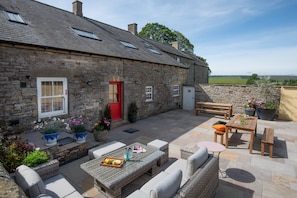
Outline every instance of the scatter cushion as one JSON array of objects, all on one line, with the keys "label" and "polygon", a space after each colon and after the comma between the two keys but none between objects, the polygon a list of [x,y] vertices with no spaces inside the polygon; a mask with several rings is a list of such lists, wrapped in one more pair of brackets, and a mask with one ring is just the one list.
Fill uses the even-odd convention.
[{"label": "scatter cushion", "polygon": [[215,122],[213,125],[221,124],[225,125],[227,123],[223,121],[218,120],[220,121]]},{"label": "scatter cushion", "polygon": [[218,124],[211,126],[218,131],[225,132],[226,128],[226,126],[222,124]]},{"label": "scatter cushion", "polygon": [[25,192],[28,197],[36,197],[41,194],[45,194],[46,193],[45,186],[42,180],[36,171],[35,171],[27,166],[23,165],[18,166],[15,173],[16,182]]},{"label": "scatter cushion", "polygon": [[202,147],[198,150],[187,159],[186,177],[186,179],[189,179],[195,172],[208,158],[208,149],[206,147]]},{"label": "scatter cushion", "polygon": [[151,191],[150,192],[150,198],[171,198],[178,190],[180,186],[182,177],[182,171],[179,169],[177,169],[177,170],[171,173],[161,181],[155,185]]}]

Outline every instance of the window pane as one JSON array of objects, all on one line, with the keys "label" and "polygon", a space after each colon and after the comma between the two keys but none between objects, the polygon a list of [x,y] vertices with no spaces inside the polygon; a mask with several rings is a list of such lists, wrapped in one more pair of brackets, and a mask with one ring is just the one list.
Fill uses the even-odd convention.
[{"label": "window pane", "polygon": [[52,96],[52,82],[50,81],[44,81],[41,83],[42,87],[42,96]]},{"label": "window pane", "polygon": [[47,112],[51,112],[52,110],[52,104],[51,106],[52,102],[52,99],[50,98],[43,98],[45,99],[41,99],[41,111],[42,113]]},{"label": "window pane", "polygon": [[54,84],[54,95],[63,95],[63,82],[61,81],[55,81]]},{"label": "window pane", "polygon": [[63,108],[63,97],[56,97],[58,98],[53,98],[53,110],[55,111],[64,109]]}]

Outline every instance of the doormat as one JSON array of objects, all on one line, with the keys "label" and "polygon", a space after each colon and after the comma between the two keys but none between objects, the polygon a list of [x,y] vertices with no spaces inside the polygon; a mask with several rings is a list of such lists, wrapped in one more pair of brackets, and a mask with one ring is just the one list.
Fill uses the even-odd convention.
[{"label": "doormat", "polygon": [[129,133],[133,133],[139,131],[138,129],[129,128],[129,129],[122,130],[125,132]]},{"label": "doormat", "polygon": [[75,141],[75,139],[70,137],[64,137],[66,138],[58,139],[57,142],[59,146],[63,146],[67,144],[69,144]]}]

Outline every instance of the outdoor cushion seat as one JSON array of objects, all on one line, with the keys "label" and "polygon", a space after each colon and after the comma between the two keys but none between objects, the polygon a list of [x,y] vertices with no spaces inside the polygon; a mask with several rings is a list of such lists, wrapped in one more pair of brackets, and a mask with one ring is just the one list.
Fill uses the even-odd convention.
[{"label": "outdoor cushion seat", "polygon": [[177,192],[180,187],[182,178],[182,172],[179,168],[171,173],[162,172],[157,175],[150,180],[139,190],[137,190],[128,196],[128,198],[150,197],[151,198],[163,198],[172,197]]},{"label": "outdoor cushion seat", "polygon": [[111,141],[111,142],[101,145],[91,149],[89,149],[88,154],[90,160],[93,159],[98,158],[118,149],[122,148],[126,146],[127,145],[123,143],[118,141]]},{"label": "outdoor cushion seat", "polygon": [[23,165],[20,165],[16,170],[15,174],[16,182],[24,191],[28,197],[34,197],[45,198],[49,197],[60,198],[83,198],[83,196],[77,192],[75,188],[60,174],[58,174],[50,178],[43,181],[36,171],[27,166]]},{"label": "outdoor cushion seat", "polygon": [[177,169],[181,169],[182,173],[183,171],[182,186],[196,171],[208,158],[208,151],[206,147],[202,147],[198,150],[187,159],[188,160],[183,159],[179,159],[177,160],[173,163],[166,169],[165,168],[165,172],[170,173]]}]

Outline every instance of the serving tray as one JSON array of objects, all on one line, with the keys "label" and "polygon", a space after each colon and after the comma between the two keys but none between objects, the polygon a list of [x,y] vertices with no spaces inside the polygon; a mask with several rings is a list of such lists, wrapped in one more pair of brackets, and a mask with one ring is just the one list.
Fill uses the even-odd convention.
[{"label": "serving tray", "polygon": [[[102,166],[106,166],[120,168],[124,165],[125,161],[123,158],[115,158],[111,157],[107,157],[102,161],[101,161],[100,165]],[[119,160],[120,163],[116,164],[114,162],[115,160]]]}]

